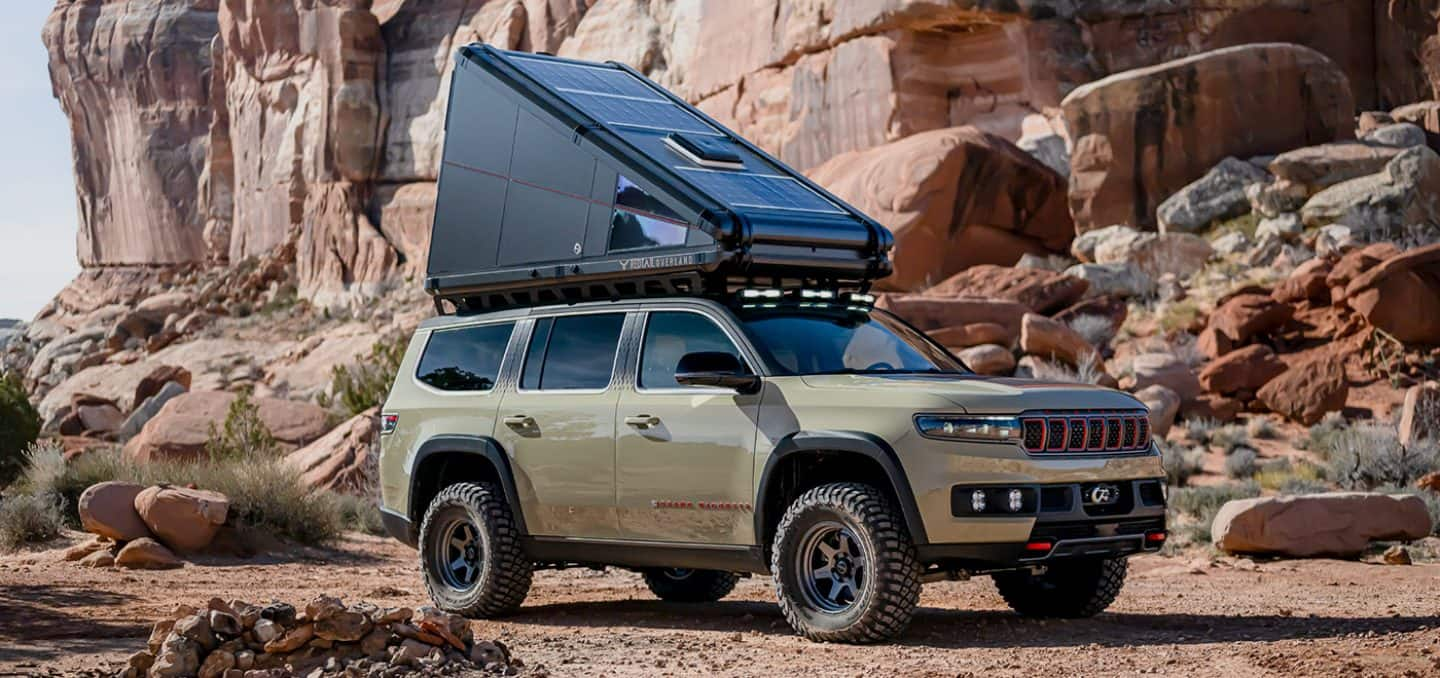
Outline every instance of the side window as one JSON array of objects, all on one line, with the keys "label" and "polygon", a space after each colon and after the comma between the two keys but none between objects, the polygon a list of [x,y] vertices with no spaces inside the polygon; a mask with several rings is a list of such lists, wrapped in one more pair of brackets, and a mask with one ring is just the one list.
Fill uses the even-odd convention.
[{"label": "side window", "polygon": [[521,385],[536,384],[540,390],[602,389],[609,385],[625,315],[621,313],[564,316],[537,322],[535,337],[539,337],[543,325],[549,325],[548,340],[542,346],[532,337],[531,352],[526,361]]},{"label": "side window", "polygon": [[721,352],[733,354],[744,363],[744,359],[728,336],[714,321],[700,314],[685,312],[654,312],[649,315],[642,349],[639,384],[643,388],[684,388],[675,379],[676,368],[680,359],[687,353],[700,352]]},{"label": "side window", "polygon": [[686,243],[689,227],[678,215],[622,175],[617,178],[616,194],[608,250],[612,252],[618,251],[682,246]]},{"label": "side window", "polygon": [[514,324],[509,323],[436,331],[431,334],[420,360],[416,375],[419,380],[437,389],[448,391],[487,391],[493,388]]}]

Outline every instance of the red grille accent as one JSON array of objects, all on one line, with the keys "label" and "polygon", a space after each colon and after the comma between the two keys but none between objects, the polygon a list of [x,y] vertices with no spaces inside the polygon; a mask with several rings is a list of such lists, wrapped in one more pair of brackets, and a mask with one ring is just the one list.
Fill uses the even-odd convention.
[{"label": "red grille accent", "polygon": [[1033,453],[1131,452],[1146,449],[1150,444],[1150,430],[1147,416],[1133,411],[1059,411],[1051,413],[1035,414],[1022,417],[1023,443],[1026,450]]}]

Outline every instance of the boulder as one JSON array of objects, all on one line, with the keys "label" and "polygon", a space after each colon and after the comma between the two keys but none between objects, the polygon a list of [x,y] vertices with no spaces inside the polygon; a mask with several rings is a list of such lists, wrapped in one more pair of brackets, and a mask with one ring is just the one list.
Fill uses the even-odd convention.
[{"label": "boulder", "polygon": [[198,552],[208,546],[227,517],[229,502],[225,496],[216,492],[167,486],[154,486],[141,491],[136,497],[134,507],[152,534],[171,549],[182,552]]},{"label": "boulder", "polygon": [[1009,336],[1019,337],[1021,318],[1030,310],[1024,305],[1013,301],[962,298],[941,298],[916,294],[886,294],[879,297],[877,307],[890,311],[920,329],[926,331],[939,328],[980,323],[989,323],[1003,326]]},{"label": "boulder", "polygon": [[1402,148],[1425,145],[1427,144],[1427,138],[1426,131],[1417,125],[1405,122],[1399,122],[1380,126],[1364,133],[1363,140],[1371,143]]},{"label": "boulder", "polygon": [[1107,318],[1110,322],[1112,334],[1119,331],[1124,324],[1128,316],[1128,306],[1125,299],[1117,295],[1101,294],[1080,301],[1052,315],[1052,319],[1068,325],[1077,318],[1084,316],[1095,316]]},{"label": "boulder", "polygon": [[1183,403],[1188,403],[1200,395],[1202,388],[1191,368],[1184,361],[1169,353],[1145,353],[1136,356],[1131,363],[1131,375],[1122,383],[1122,387],[1131,392],[1137,392],[1156,384],[1164,386],[1178,395]]},{"label": "boulder", "polygon": [[937,329],[927,333],[933,340],[948,348],[965,348],[987,344],[1012,345],[1018,340],[1018,335],[1012,334],[1004,326],[995,323],[981,322]]},{"label": "boulder", "polygon": [[1081,262],[1086,263],[1093,263],[1097,261],[1096,252],[1101,246],[1114,240],[1127,241],[1138,236],[1139,231],[1123,224],[1117,224],[1077,234],[1071,244],[1070,254]]},{"label": "boulder", "polygon": [[1388,333],[1400,342],[1433,345],[1440,344],[1440,242],[1393,256],[1350,281],[1344,292],[1345,302],[1372,325]]},{"label": "boulder", "polygon": [[1230,352],[1233,348],[1233,342],[1225,333],[1216,328],[1207,326],[1197,335],[1196,347],[1203,355],[1212,360],[1216,359]]},{"label": "boulder", "polygon": [[1406,392],[1402,405],[1399,426],[1399,442],[1408,449],[1422,441],[1440,442],[1440,383],[1432,381],[1410,387]]},{"label": "boulder", "polygon": [[1267,181],[1270,177],[1264,170],[1248,162],[1227,156],[1197,180],[1176,191],[1158,205],[1157,216],[1160,233],[1193,233],[1204,229],[1212,223],[1244,215],[1250,211],[1250,204],[1245,192],[1248,185]]},{"label": "boulder", "polygon": [[1227,156],[1244,158],[1349,138],[1353,133],[1354,100],[1345,74],[1334,62],[1314,50],[1296,45],[1271,43],[1229,47],[1120,73],[1074,88],[1060,104],[1073,142],[1069,197],[1078,232],[1123,222],[1147,230],[1154,227],[1157,207],[1165,198],[1203,175]]},{"label": "boulder", "polygon": [[987,298],[1015,301],[1025,305],[1033,312],[1047,315],[1079,300],[1087,291],[1089,283],[1084,280],[1060,273],[1035,269],[1015,268],[985,264],[971,267],[926,290],[925,294],[933,296]]},{"label": "boulder", "polygon": [[140,402],[127,418],[117,431],[117,438],[122,442],[126,442],[138,434],[149,421],[155,417],[167,402],[185,393],[187,389],[179,382],[171,381],[164,384],[159,391]]},{"label": "boulder", "polygon": [[83,530],[117,541],[126,542],[152,535],[134,506],[136,498],[144,488],[137,484],[118,481],[106,481],[89,486],[79,497],[77,507]]},{"label": "boulder", "polygon": [[1278,302],[1290,304],[1308,301],[1321,305],[1330,303],[1327,278],[1332,269],[1331,265],[1325,258],[1315,258],[1301,264],[1292,271],[1289,277],[1279,283],[1272,291],[1271,296]]},{"label": "boulder", "polygon": [[1301,209],[1311,193],[1306,185],[1282,179],[1265,183],[1250,184],[1245,190],[1252,212],[1263,217],[1274,217]]},{"label": "boulder", "polygon": [[1095,295],[1105,295],[1118,298],[1147,297],[1154,293],[1156,285],[1153,279],[1132,262],[1105,264],[1082,263],[1071,267],[1065,271],[1065,275],[1087,281],[1089,292]]},{"label": "boulder", "polygon": [[1226,256],[1243,253],[1247,250],[1250,244],[1250,240],[1243,231],[1232,231],[1211,241],[1211,245],[1216,255]]},{"label": "boulder", "polygon": [[1293,318],[1293,310],[1289,305],[1277,301],[1268,295],[1260,294],[1239,294],[1222,303],[1209,317],[1209,326],[1223,333],[1236,345],[1244,344],[1255,336],[1269,333],[1279,329]]},{"label": "boulder", "polygon": [[1368,493],[1328,493],[1322,494],[1244,499],[1227,502],[1216,515],[1211,530],[1216,546],[1230,553],[1274,555],[1303,558],[1327,556],[1351,558],[1360,556],[1373,540],[1415,540],[1429,536],[1433,524],[1424,502],[1415,496]]},{"label": "boulder", "polygon": [[1175,392],[1162,384],[1153,384],[1141,389],[1134,394],[1147,408],[1150,425],[1153,435],[1160,437],[1165,436],[1172,426],[1181,404],[1181,397]]},{"label": "boulder", "polygon": [[1386,260],[1399,255],[1401,251],[1396,245],[1390,242],[1380,242],[1345,252],[1330,269],[1326,276],[1326,285],[1332,288],[1344,288],[1353,280]]},{"label": "boulder", "polygon": [[1257,226],[1255,234],[1257,240],[1272,237],[1288,242],[1296,242],[1303,233],[1304,226],[1300,219],[1298,214],[1288,212],[1261,220]]},{"label": "boulder", "polygon": [[1193,400],[1184,404],[1181,412],[1186,419],[1211,420],[1222,422],[1233,421],[1245,408],[1245,404],[1234,398],[1210,393],[1202,393]]},{"label": "boulder", "polygon": [[1254,344],[1233,351],[1206,365],[1197,376],[1203,388],[1213,393],[1230,395],[1242,391],[1254,392],[1285,371],[1286,366],[1267,345]]},{"label": "boulder", "polygon": [[181,567],[182,563],[169,548],[149,537],[143,537],[126,543],[115,557],[115,565],[126,568],[137,569],[170,569]]},{"label": "boulder", "polygon": [[1338,183],[1312,196],[1300,211],[1306,226],[1317,227],[1336,222],[1373,234],[1397,233],[1405,226],[1423,225],[1432,230],[1440,228],[1440,156],[1427,147],[1411,147],[1402,151],[1386,164],[1383,171]]},{"label": "boulder", "polygon": [[189,370],[182,367],[167,365],[158,365],[138,382],[135,387],[134,395],[130,402],[138,406],[145,401],[160,392],[170,383],[175,383],[179,385],[182,391],[188,391],[192,383],[192,376]]},{"label": "boulder", "polygon": [[1275,157],[1268,166],[1270,172],[1280,179],[1304,187],[1307,194],[1313,194],[1336,184],[1382,171],[1389,162],[1405,149],[1388,146],[1351,141],[1318,145],[1288,151]]},{"label": "boulder", "polygon": [[1131,263],[1151,277],[1157,279],[1166,274],[1172,274],[1183,280],[1202,268],[1215,253],[1210,243],[1198,235],[1187,233],[1168,233],[1164,234],[1138,233],[1129,238],[1112,238],[1099,244],[1095,251],[1095,261],[1102,264]]},{"label": "boulder", "polygon": [[1328,412],[1339,411],[1344,407],[1349,389],[1342,360],[1326,357],[1293,366],[1268,382],[1256,394],[1257,398],[1271,411],[1281,414],[1292,420],[1308,426],[1316,424]]},{"label": "boulder", "polygon": [[[125,447],[125,455],[138,461],[157,459],[192,459],[201,455],[208,438],[211,425],[222,426],[231,403],[236,397],[234,393],[201,391],[183,394],[166,402],[160,410]],[[279,443],[292,449],[313,442],[329,430],[326,411],[315,404],[280,399],[252,397],[261,420]]]},{"label": "boulder", "polygon": [[1063,177],[1005,139],[968,126],[924,131],[872,149],[839,154],[809,172],[810,178],[888,227],[895,236],[894,274],[878,282],[877,289],[911,291],[935,284],[971,266],[986,264],[1011,266],[1024,254],[1065,253],[1073,235],[1073,225],[1065,205]]},{"label": "boulder", "polygon": [[84,404],[74,407],[72,412],[84,432],[95,434],[108,434],[116,432],[122,425],[125,419],[124,415],[114,403],[107,402],[92,404]]},{"label": "boulder", "polygon": [[1034,313],[1028,313],[1023,316],[1020,337],[1020,348],[1027,354],[1058,361],[1074,366],[1095,355],[1095,348],[1083,337],[1067,325]]},{"label": "boulder", "polygon": [[361,494],[366,491],[370,482],[378,479],[372,478],[371,468],[378,463],[373,457],[378,425],[378,408],[371,408],[335,428],[315,442],[287,455],[282,463],[295,472],[304,486],[315,489]]},{"label": "boulder", "polygon": [[1005,346],[993,344],[985,344],[960,350],[957,355],[970,369],[979,374],[990,376],[1009,376],[1013,373],[1016,366],[1016,360],[1010,349]]}]

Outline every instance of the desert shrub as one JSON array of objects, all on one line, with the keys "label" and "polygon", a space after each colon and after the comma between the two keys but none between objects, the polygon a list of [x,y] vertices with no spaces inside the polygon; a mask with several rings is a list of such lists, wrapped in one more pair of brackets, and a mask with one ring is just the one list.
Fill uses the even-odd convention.
[{"label": "desert shrub", "polygon": [[1195,418],[1184,421],[1184,427],[1187,438],[1201,445],[1209,445],[1213,434],[1221,427],[1217,420],[1208,418]]},{"label": "desert shrub", "polygon": [[1326,413],[1321,421],[1309,428],[1305,437],[1295,443],[1298,448],[1323,454],[1327,453],[1332,444],[1332,439],[1349,429],[1348,424],[1341,414],[1337,412]]},{"label": "desert shrub", "polygon": [[1249,420],[1246,426],[1246,432],[1250,438],[1255,439],[1268,440],[1278,438],[1279,434],[1278,430],[1272,421],[1267,418],[1258,416]]},{"label": "desert shrub", "polygon": [[1165,472],[1168,484],[1178,487],[1184,487],[1188,482],[1189,478],[1201,472],[1204,458],[1205,450],[1197,449],[1185,449],[1179,446],[1161,443],[1162,451],[1162,466]]},{"label": "desert shrub", "polygon": [[1247,447],[1250,440],[1245,426],[1238,424],[1227,424],[1214,429],[1210,434],[1208,444],[1222,449],[1226,454],[1230,454],[1243,447]]},{"label": "desert shrub", "polygon": [[1230,478],[1240,480],[1252,478],[1256,474],[1258,456],[1255,450],[1247,447],[1239,447],[1226,458],[1224,468],[1226,476]]},{"label": "desert shrub", "polygon": [[407,346],[405,335],[395,335],[375,342],[367,358],[357,363],[332,368],[330,395],[331,403],[321,403],[326,406],[338,406],[348,415],[353,416],[383,403],[394,380]]},{"label": "desert shrub", "polygon": [[1093,346],[1098,347],[1106,345],[1113,336],[1114,332],[1113,324],[1109,318],[1101,315],[1088,314],[1075,317],[1069,323],[1070,328],[1077,333]]},{"label": "desert shrub", "polygon": [[0,551],[10,552],[25,544],[48,541],[60,535],[64,523],[60,504],[54,496],[46,494],[36,495],[16,493],[0,498]]},{"label": "desert shrub", "polygon": [[258,407],[252,402],[250,389],[242,389],[230,404],[223,425],[217,428],[214,423],[210,424],[205,450],[212,460],[238,458],[254,455],[266,455],[273,456],[278,453],[279,447],[271,432],[259,415]]},{"label": "desert shrub", "polygon": [[1310,491],[1323,491],[1325,487],[1323,470],[1314,464],[1303,461],[1296,463],[1287,458],[1283,458],[1263,463],[1254,476],[1255,481],[1264,489],[1289,494],[1301,494]]},{"label": "desert shrub", "polygon": [[1229,501],[1257,497],[1260,493],[1260,487],[1252,481],[1226,485],[1175,489],[1169,493],[1168,507],[1173,516],[1183,516],[1185,520],[1172,520],[1182,528],[1178,530],[1192,542],[1205,543],[1212,541],[1211,529],[1215,516],[1223,505]]},{"label": "desert shrub", "polygon": [[18,375],[8,371],[0,372],[0,487],[6,486],[20,475],[25,465],[25,451],[37,440],[41,427],[40,417],[30,402]]},{"label": "desert shrub", "polygon": [[368,496],[358,496],[347,494],[337,494],[336,497],[341,515],[341,525],[346,529],[377,536],[382,536],[386,534],[376,498]]},{"label": "desert shrub", "polygon": [[1327,476],[1345,490],[1369,490],[1384,486],[1410,486],[1422,476],[1440,467],[1440,447],[1430,442],[1413,445],[1408,449],[1401,445],[1396,430],[1376,425],[1364,425],[1343,430],[1326,438],[1326,448],[1317,451],[1328,461]]},{"label": "desert shrub", "polygon": [[1033,377],[1038,380],[1064,383],[1097,384],[1103,372],[1099,357],[1094,353],[1088,353],[1082,357],[1077,367],[1073,370],[1062,364],[1055,362],[1043,360],[1039,360],[1034,363]]},{"label": "desert shrub", "polygon": [[1198,302],[1190,298],[1176,301],[1160,304],[1157,313],[1157,324],[1163,332],[1168,333],[1188,331],[1198,323],[1201,312]]}]

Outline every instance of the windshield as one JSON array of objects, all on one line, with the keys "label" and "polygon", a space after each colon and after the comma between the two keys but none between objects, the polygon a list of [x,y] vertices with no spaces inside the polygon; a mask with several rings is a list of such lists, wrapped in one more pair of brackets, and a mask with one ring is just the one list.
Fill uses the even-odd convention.
[{"label": "windshield", "polygon": [[842,307],[801,307],[778,305],[766,307],[739,308],[737,315],[754,345],[778,375],[941,373],[964,373],[964,367],[943,349],[890,314],[878,311],[866,313],[847,310]]}]

